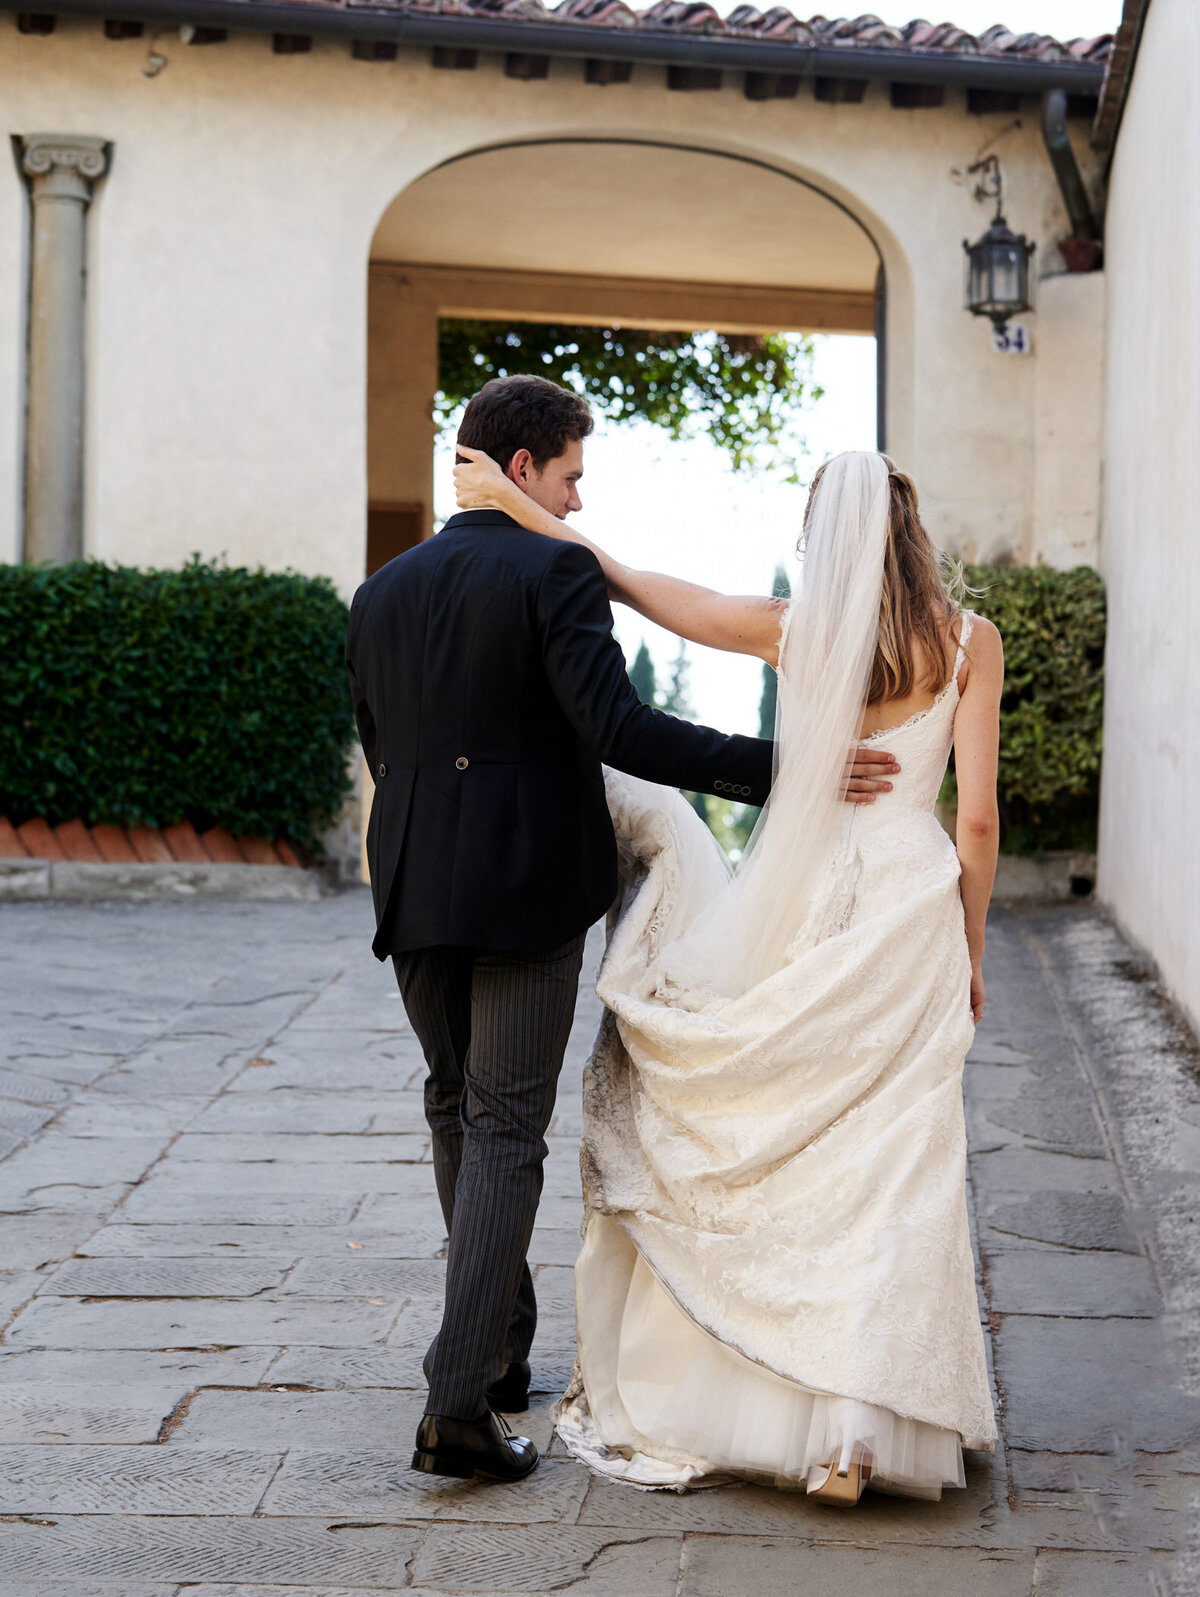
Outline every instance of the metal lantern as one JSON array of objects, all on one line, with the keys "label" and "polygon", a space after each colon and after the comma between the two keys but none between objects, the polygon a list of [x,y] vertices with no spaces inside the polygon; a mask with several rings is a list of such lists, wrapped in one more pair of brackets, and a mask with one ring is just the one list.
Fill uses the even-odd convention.
[{"label": "metal lantern", "polygon": [[1030,293],[1030,265],[1035,245],[1009,229],[1001,212],[1002,196],[999,163],[993,155],[969,170],[985,169],[986,175],[977,191],[981,198],[995,198],[996,214],[987,232],[972,245],[964,240],[966,259],[966,306],[973,314],[990,317],[998,331],[1002,331],[1010,317],[1033,308]]}]

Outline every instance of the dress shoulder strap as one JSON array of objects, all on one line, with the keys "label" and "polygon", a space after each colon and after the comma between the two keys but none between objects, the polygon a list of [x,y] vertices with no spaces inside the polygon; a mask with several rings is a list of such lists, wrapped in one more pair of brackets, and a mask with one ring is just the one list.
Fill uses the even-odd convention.
[{"label": "dress shoulder strap", "polygon": [[961,622],[959,640],[953,671],[953,678],[956,682],[965,658],[965,649],[970,637],[975,617],[974,612],[964,609],[961,613]]}]

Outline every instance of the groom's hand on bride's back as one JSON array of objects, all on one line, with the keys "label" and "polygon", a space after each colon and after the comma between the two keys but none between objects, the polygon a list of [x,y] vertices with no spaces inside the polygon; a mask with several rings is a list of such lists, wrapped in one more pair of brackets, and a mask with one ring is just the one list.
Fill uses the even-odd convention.
[{"label": "groom's hand on bride's back", "polygon": [[894,756],[886,751],[857,747],[847,761],[847,773],[843,794],[845,801],[851,803],[870,803],[875,801],[876,794],[890,792],[892,785],[887,778],[901,770]]}]

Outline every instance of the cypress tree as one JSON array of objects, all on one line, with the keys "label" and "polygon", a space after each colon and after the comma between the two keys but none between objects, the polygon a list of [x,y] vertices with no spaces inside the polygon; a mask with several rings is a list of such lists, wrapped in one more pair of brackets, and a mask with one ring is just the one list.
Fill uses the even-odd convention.
[{"label": "cypress tree", "polygon": [[641,643],[632,666],[629,671],[629,677],[642,702],[648,706],[655,707],[657,700],[657,684],[654,663],[644,639]]},{"label": "cypress tree", "polygon": [[[764,661],[762,668],[762,689],[759,712],[759,736],[765,739],[773,739],[775,734],[777,698],[777,676],[775,670]],[[778,598],[791,598],[790,584],[785,569],[781,566],[776,568],[772,588],[772,596]]]},{"label": "cypress tree", "polygon": [[690,702],[690,663],[687,658],[686,642],[680,637],[678,653],[672,663],[672,673],[670,685],[663,696],[661,707],[668,712],[685,719],[694,719],[695,712]]}]

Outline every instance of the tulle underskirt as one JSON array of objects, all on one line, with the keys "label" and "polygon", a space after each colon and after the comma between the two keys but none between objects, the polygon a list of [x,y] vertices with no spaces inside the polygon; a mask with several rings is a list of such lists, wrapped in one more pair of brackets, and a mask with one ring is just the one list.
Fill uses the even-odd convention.
[{"label": "tulle underskirt", "polygon": [[868,1462],[871,1488],[937,1501],[943,1488],[965,1485],[959,1434],[900,1415],[879,1406],[803,1387],[756,1363],[708,1333],[686,1315],[654,1275],[624,1232],[604,1216],[593,1216],[576,1272],[579,1358],[583,1389],[559,1406],[558,1430],[569,1450],[599,1472],[634,1486],[662,1489],[715,1484],[735,1476],[800,1490],[818,1483],[832,1460]]}]

